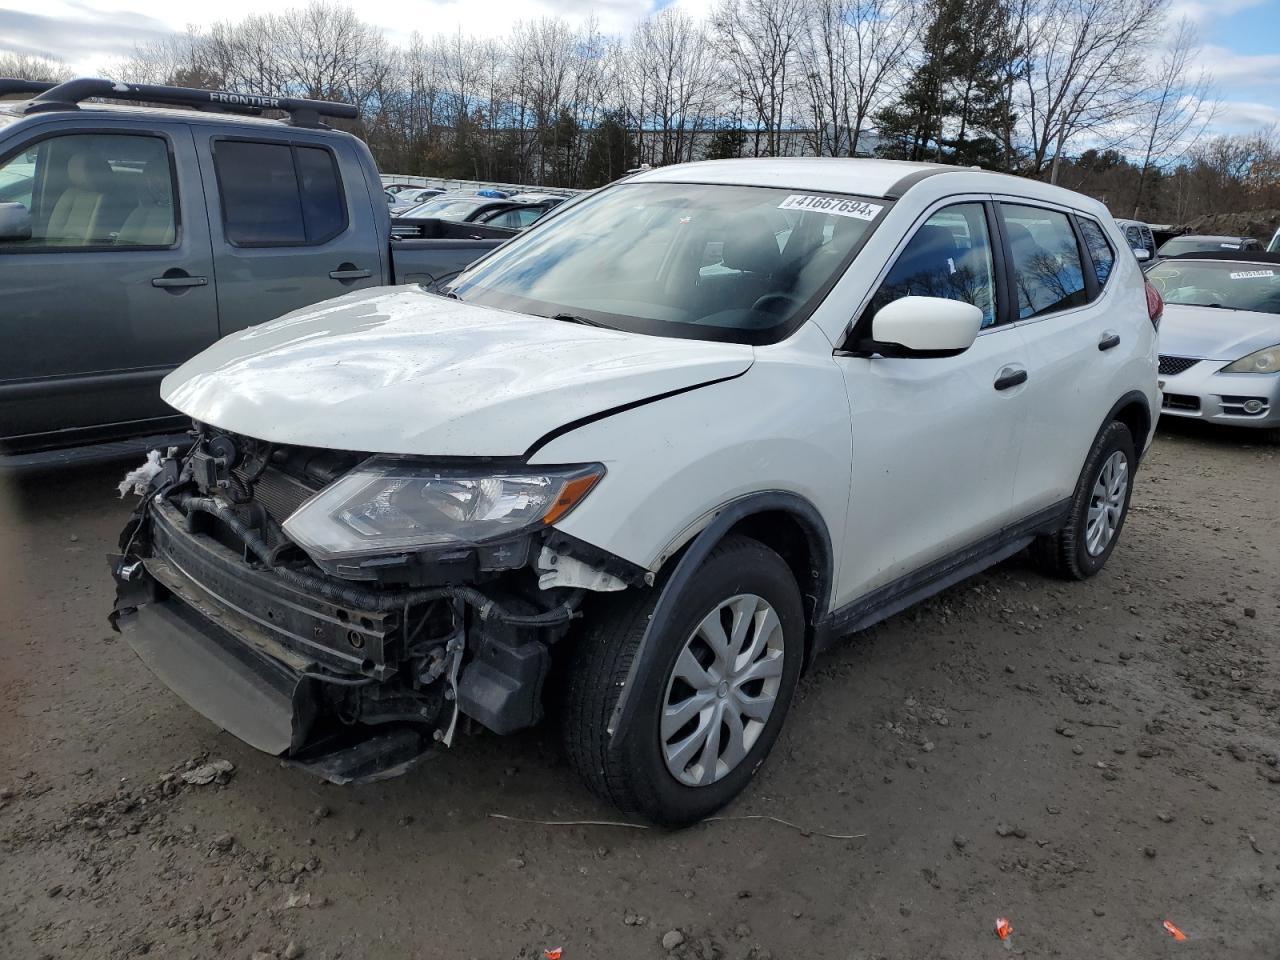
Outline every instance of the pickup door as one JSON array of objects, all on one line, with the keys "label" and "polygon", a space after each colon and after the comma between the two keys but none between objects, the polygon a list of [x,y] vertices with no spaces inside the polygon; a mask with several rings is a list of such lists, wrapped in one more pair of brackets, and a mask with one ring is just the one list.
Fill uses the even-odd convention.
[{"label": "pickup door", "polygon": [[[194,128],[207,197],[217,281],[220,333],[224,335],[362,287],[384,284],[387,228],[381,229],[371,201],[357,140],[331,131],[313,133],[297,128],[263,125],[261,133],[242,124],[202,124]],[[381,218],[388,218],[385,201],[378,195]]]},{"label": "pickup door", "polygon": [[0,183],[8,184],[4,200],[22,203],[31,214],[31,237],[0,240],[0,339],[0,448],[17,450],[91,442],[162,426],[157,417],[182,422],[158,397],[161,376],[218,338],[217,304],[205,203],[188,124],[157,118],[74,118],[61,114],[55,122],[32,124],[18,141],[0,146]]}]

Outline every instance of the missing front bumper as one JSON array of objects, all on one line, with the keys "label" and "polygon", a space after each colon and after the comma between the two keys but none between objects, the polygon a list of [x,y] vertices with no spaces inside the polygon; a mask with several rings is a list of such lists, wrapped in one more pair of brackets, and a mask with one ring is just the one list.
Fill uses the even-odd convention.
[{"label": "missing front bumper", "polygon": [[251,746],[331,782],[342,784],[369,782],[398,776],[433,753],[433,741],[419,729],[398,725],[376,730],[322,730],[319,683],[252,647],[172,597],[122,611],[116,621],[130,645],[152,672],[202,716]]}]

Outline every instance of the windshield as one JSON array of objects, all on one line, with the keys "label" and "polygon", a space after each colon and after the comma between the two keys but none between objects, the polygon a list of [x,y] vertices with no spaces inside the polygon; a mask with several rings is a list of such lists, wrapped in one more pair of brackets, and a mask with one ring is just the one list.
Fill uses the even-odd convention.
[{"label": "windshield", "polygon": [[1227,238],[1175,238],[1168,241],[1159,248],[1160,256],[1167,257],[1193,253],[1211,252],[1225,250],[1241,250],[1241,241]]},{"label": "windshield", "polygon": [[1162,262],[1147,273],[1147,278],[1160,292],[1166,303],[1217,307],[1280,314],[1280,265],[1225,261]]},{"label": "windshield", "polygon": [[475,200],[467,199],[433,199],[407,211],[404,216],[410,218],[435,218],[453,221],[463,221],[472,213],[476,211],[479,205]]},{"label": "windshield", "polygon": [[610,188],[572,205],[476,265],[450,291],[464,301],[655,335],[757,343],[773,342],[790,332],[810,314],[847,264],[887,203],[845,195],[807,194],[794,190],[740,186],[666,183],[632,183]]}]

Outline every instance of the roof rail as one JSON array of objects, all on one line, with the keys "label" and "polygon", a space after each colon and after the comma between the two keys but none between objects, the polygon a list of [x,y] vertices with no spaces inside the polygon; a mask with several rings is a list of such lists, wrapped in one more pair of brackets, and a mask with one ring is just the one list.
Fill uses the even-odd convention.
[{"label": "roof rail", "polygon": [[13,78],[0,78],[0,96],[15,94],[38,94],[53,88],[58,84],[54,82],[29,80]]},{"label": "roof rail", "polygon": [[78,109],[80,101],[96,98],[192,107],[197,109],[231,112],[257,112],[268,109],[280,110],[289,114],[291,124],[302,127],[322,127],[321,117],[356,119],[359,111],[353,104],[235,93],[159,85],[124,83],[103,79],[79,78],[46,88],[29,102],[23,112],[27,114]]}]

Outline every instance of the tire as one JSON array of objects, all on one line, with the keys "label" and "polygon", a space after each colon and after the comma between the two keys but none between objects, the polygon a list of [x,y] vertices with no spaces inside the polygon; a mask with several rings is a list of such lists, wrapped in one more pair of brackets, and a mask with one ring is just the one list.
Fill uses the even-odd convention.
[{"label": "tire", "polygon": [[[1047,573],[1064,579],[1081,580],[1094,576],[1102,569],[1118,542],[1128,511],[1137,461],[1133,438],[1127,426],[1115,420],[1107,426],[1097,438],[1078,480],[1071,502],[1069,516],[1064,526],[1054,533],[1037,538],[1033,545],[1033,553],[1038,563]],[[1090,517],[1091,507],[1097,507],[1100,484],[1112,494],[1110,498],[1104,496],[1103,510],[1108,515],[1101,518],[1111,529],[1101,543],[1097,535],[1091,538]],[[1116,486],[1115,466],[1123,462],[1124,474],[1122,490]],[[1103,484],[1103,472],[1111,464],[1110,485]]]},{"label": "tire", "polygon": [[[660,593],[659,589],[635,591],[602,600],[586,613],[589,619],[569,662],[562,725],[563,742],[571,765],[594,793],[628,813],[638,813],[657,824],[675,827],[696,823],[725,805],[745,788],[776,740],[794,693],[803,662],[805,622],[800,593],[788,566],[775,552],[747,537],[731,536],[714,549],[680,594],[667,629],[650,639],[654,668],[631,695],[640,698],[631,725],[619,743],[612,745],[607,726]],[[749,622],[741,647],[759,655],[739,662],[777,676],[741,682],[741,672],[700,691],[675,676],[696,674],[684,655],[687,651],[705,668],[701,673],[715,681],[733,643],[731,629],[722,659],[706,660],[715,650],[703,638],[704,620],[724,606],[730,623]],[[686,762],[673,747],[692,742],[703,729],[709,731],[678,779],[671,766]],[[774,700],[766,718],[742,721],[738,705],[749,701],[755,713],[771,694]],[[669,719],[668,739],[663,741],[663,711],[693,711],[686,722]],[[705,761],[711,727],[715,725],[720,749],[715,765]],[[777,614],[776,630],[762,604]],[[732,727],[742,731],[742,738],[732,736]],[[716,618],[706,629],[714,633]]]}]

